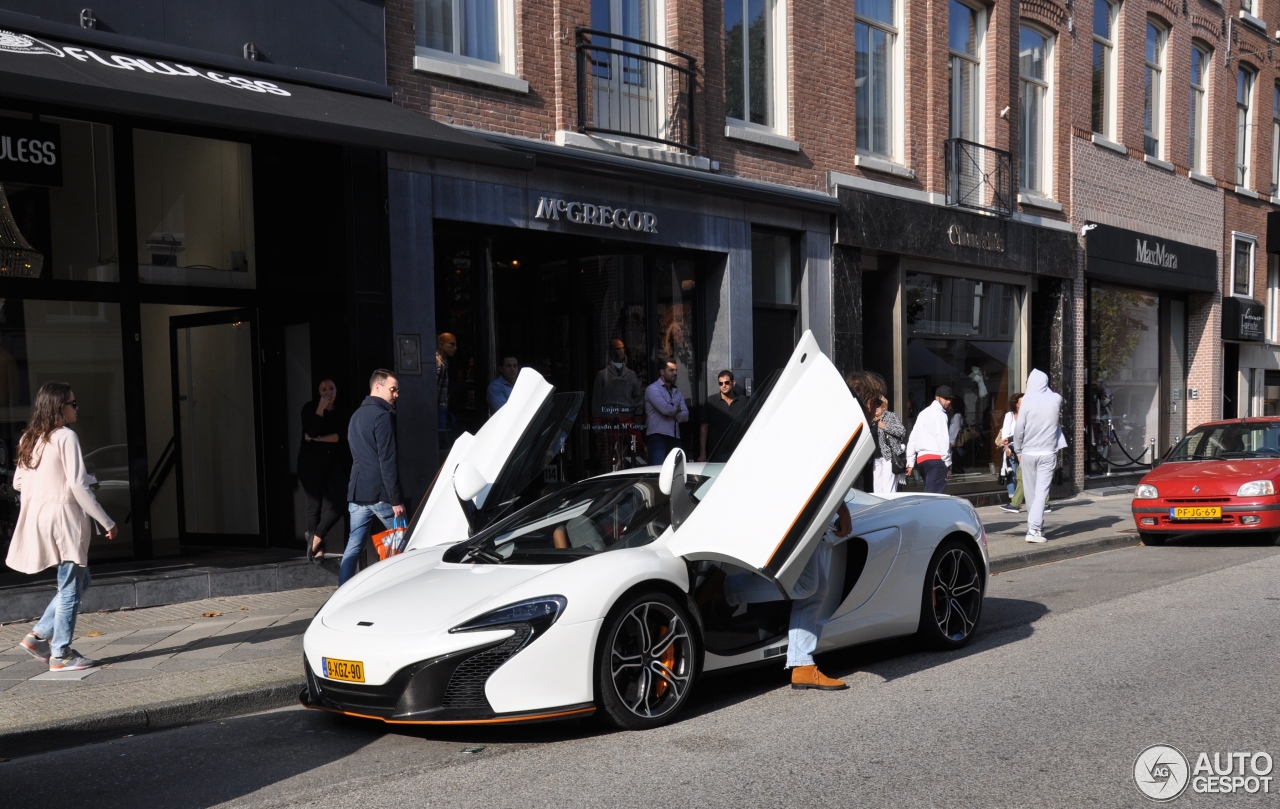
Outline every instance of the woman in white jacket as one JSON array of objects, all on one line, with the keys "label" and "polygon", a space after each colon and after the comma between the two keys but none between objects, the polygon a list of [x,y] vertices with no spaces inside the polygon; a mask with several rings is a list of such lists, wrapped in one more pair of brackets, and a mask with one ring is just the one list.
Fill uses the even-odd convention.
[{"label": "woman in white jacket", "polygon": [[76,433],[66,427],[78,419],[78,405],[70,385],[62,382],[47,382],[39,389],[29,423],[19,442],[15,466],[14,488],[21,492],[21,507],[5,563],[17,571],[32,574],[56,565],[58,590],[40,619],[20,644],[36,658],[48,663],[51,671],[72,671],[90,668],[97,664],[70,648],[81,598],[90,581],[87,560],[90,538],[90,516],[102,525],[110,541],[117,536],[116,526],[94,497]]}]

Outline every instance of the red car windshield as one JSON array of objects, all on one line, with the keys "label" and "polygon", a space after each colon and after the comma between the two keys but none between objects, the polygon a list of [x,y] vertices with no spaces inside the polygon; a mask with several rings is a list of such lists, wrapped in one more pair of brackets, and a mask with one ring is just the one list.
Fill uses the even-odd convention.
[{"label": "red car windshield", "polygon": [[1280,457],[1280,422],[1232,422],[1223,424],[1201,426],[1191,431],[1169,456],[1168,462]]}]

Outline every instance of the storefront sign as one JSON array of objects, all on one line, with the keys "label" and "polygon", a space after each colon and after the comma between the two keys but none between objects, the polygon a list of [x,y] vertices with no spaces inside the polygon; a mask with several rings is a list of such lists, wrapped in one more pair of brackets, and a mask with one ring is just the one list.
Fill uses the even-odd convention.
[{"label": "storefront sign", "polygon": [[558,221],[563,219],[576,224],[584,224],[653,234],[657,234],[656,215],[651,213],[547,197],[541,197],[538,202],[538,206],[533,218]]},{"label": "storefront sign", "polygon": [[1090,278],[1150,289],[1193,292],[1215,292],[1218,285],[1218,269],[1217,254],[1214,250],[1107,225],[1088,223],[1084,229],[1087,256],[1086,273]]},{"label": "storefront sign", "polygon": [[1223,299],[1222,320],[1223,340],[1262,342],[1265,337],[1265,305],[1257,300],[1232,296]]},{"label": "storefront sign", "polygon": [[91,49],[65,45],[57,47],[28,35],[0,29],[0,52],[53,56],[57,58],[70,58],[96,67],[176,77],[198,77],[223,85],[256,93],[288,97],[292,94],[273,83],[191,67],[176,62],[172,63],[113,53],[103,55]]},{"label": "storefront sign", "polygon": [[35,185],[60,187],[63,181],[60,127],[55,124],[39,123],[0,117],[0,180]]},{"label": "storefront sign", "polygon": [[965,230],[960,224],[952,224],[947,231],[948,241],[953,245],[967,247],[985,251],[1001,253],[1005,252],[1005,244],[1000,234],[989,232],[980,234]]}]

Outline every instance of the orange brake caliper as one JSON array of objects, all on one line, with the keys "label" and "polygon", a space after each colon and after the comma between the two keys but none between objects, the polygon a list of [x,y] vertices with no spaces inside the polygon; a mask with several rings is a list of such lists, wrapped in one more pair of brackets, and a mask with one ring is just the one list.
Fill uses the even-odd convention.
[{"label": "orange brake caliper", "polygon": [[[676,659],[676,653],[674,647],[674,642],[668,646],[660,659],[660,663],[669,670],[674,670]],[[669,683],[664,679],[658,678],[655,682],[655,699],[661,698],[665,692],[669,687]],[[665,626],[660,630],[663,636],[668,632],[669,628]]]}]

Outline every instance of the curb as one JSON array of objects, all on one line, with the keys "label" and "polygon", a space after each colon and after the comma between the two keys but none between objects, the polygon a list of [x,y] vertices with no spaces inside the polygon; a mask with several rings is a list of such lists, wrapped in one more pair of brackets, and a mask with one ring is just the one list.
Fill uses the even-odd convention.
[{"label": "curb", "polygon": [[992,559],[990,563],[992,575],[1028,567],[1118,548],[1139,545],[1140,541],[1137,536],[1116,535],[1081,541],[1069,544],[1056,545],[1053,540],[1036,549]]},{"label": "curb", "polygon": [[194,700],[177,700],[82,717],[62,722],[39,725],[9,733],[0,734],[0,759],[12,759],[137,734],[229,718],[246,714],[287,707],[297,703],[299,693],[306,685],[300,676],[297,680],[280,681],[244,690],[207,695]]}]

